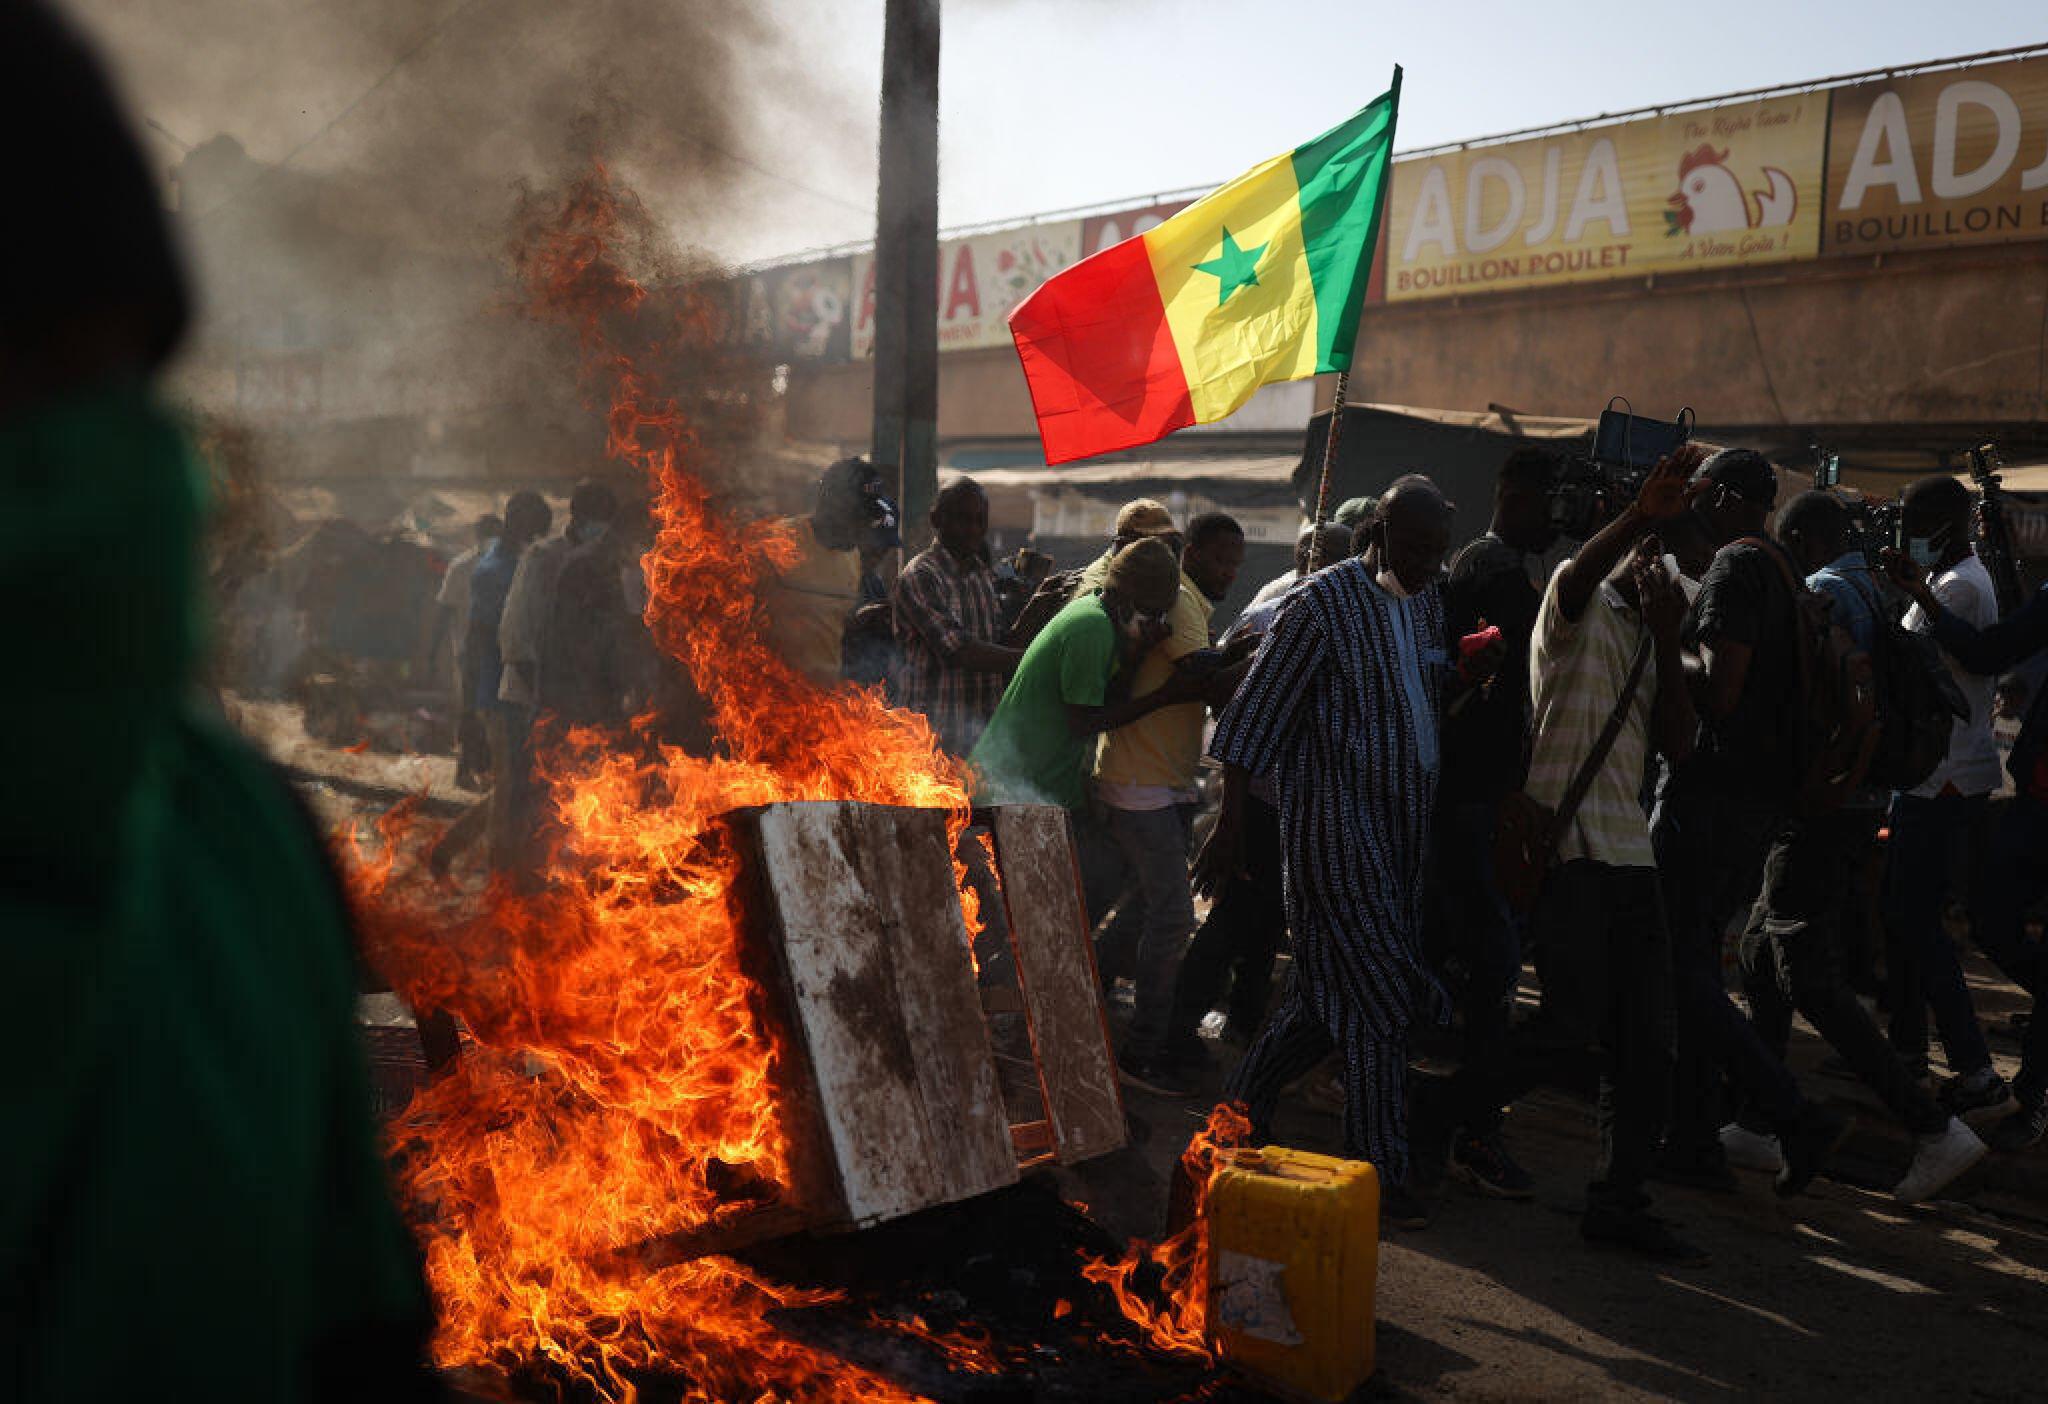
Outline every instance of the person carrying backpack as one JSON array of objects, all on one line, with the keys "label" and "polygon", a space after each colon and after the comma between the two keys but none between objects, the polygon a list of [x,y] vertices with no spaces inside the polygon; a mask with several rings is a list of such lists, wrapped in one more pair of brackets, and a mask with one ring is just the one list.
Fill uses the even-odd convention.
[{"label": "person carrying backpack", "polygon": [[1671,769],[1658,800],[1651,834],[1671,928],[1678,1051],[1671,1124],[1656,1174],[1667,1180],[1723,1191],[1735,1188],[1720,1136],[1722,1078],[1731,1079],[1761,1124],[1778,1135],[1785,1164],[1775,1182],[1781,1195],[1801,1192],[1849,1130],[1846,1116],[1803,1098],[1786,1066],[1727,995],[1721,961],[1722,935],[1730,919],[1755,897],[1765,854],[1799,801],[1807,737],[1799,582],[1781,548],[1763,535],[1776,499],[1776,470],[1754,450],[1726,449],[1704,460],[1695,472],[1692,514],[1719,548],[1686,624],[1700,728],[1691,757]]},{"label": "person carrying backpack", "polygon": [[[1969,1127],[1945,1111],[1906,1066],[1849,986],[1844,960],[1843,915],[1873,850],[1889,794],[1866,779],[1833,808],[1788,819],[1771,843],[1758,896],[1742,944],[1743,977],[1754,1023],[1773,1052],[1783,1058],[1796,1008],[1917,1138],[1914,1161],[1893,1192],[1904,1203],[1929,1198],[1982,1158],[1987,1148]],[[1850,512],[1837,496],[1812,490],[1795,498],[1778,519],[1778,537],[1811,591],[1829,603],[1829,617],[1853,647],[1873,660],[1887,653],[1891,625],[1866,560],[1849,546]],[[1722,1128],[1722,1142],[1731,1164],[1776,1172],[1783,1160],[1776,1142],[1738,1121]],[[1888,671],[1872,661],[1873,679]]]}]

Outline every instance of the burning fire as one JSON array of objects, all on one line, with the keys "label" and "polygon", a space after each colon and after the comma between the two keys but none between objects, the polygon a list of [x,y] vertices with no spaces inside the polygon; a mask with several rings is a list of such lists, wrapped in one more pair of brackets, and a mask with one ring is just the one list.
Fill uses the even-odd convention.
[{"label": "burning fire", "polygon": [[[739,526],[718,513],[695,467],[702,451],[690,416],[650,369],[671,351],[716,343],[718,308],[688,288],[653,293],[628,271],[623,252],[637,205],[598,168],[576,183],[517,259],[530,310],[572,327],[580,343],[587,394],[607,411],[607,453],[642,473],[654,496],[658,534],[643,564],[653,639],[705,695],[721,748],[712,757],[661,742],[655,716],[639,718],[627,739],[574,731],[541,754],[555,821],[544,892],[525,897],[494,885],[480,915],[431,885],[411,857],[402,813],[386,821],[382,854],[353,865],[369,940],[381,970],[416,1009],[450,1009],[473,1033],[475,1049],[416,1098],[398,1128],[402,1187],[431,1223],[423,1247],[440,1314],[437,1360],[517,1372],[541,1362],[602,1399],[633,1399],[638,1375],[684,1379],[690,1399],[908,1399],[890,1383],[784,1337],[763,1315],[830,1298],[767,1281],[728,1258],[701,1257],[653,1269],[633,1249],[657,1237],[713,1231],[789,1183],[789,1150],[777,1101],[777,1049],[741,969],[735,859],[716,841],[714,817],[737,807],[811,799],[947,808],[956,843],[969,818],[963,777],[920,717],[887,709],[875,692],[817,690],[765,646],[756,597],[765,574],[792,559],[795,543],[774,525]],[[979,923],[960,869],[970,931]]]},{"label": "burning fire", "polygon": [[[1204,1129],[1195,1136],[1179,1160],[1180,1175],[1191,1195],[1191,1215],[1186,1225],[1155,1246],[1134,1241],[1119,1260],[1094,1259],[1083,1263],[1082,1277],[1108,1287],[1123,1315],[1142,1330],[1150,1344],[1163,1351],[1213,1361],[1207,1330],[1209,1245],[1204,1212],[1212,1179],[1227,1151],[1244,1144],[1251,1131],[1249,1118],[1238,1104],[1219,1104],[1212,1109]],[[1149,1270],[1158,1273],[1157,1295],[1164,1298],[1161,1304],[1140,1288],[1139,1278]]]}]

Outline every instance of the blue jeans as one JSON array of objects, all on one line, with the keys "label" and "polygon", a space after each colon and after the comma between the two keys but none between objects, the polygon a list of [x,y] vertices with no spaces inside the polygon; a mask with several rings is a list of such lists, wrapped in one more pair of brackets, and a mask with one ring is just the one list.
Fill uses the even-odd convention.
[{"label": "blue jeans", "polygon": [[1892,973],[1894,1004],[1890,1031],[1893,1047],[1909,1057],[1924,1056],[1926,1043],[1926,1014],[1930,1007],[1952,1071],[1964,1075],[1991,1066],[1991,1059],[1943,913],[1948,885],[1948,857],[1953,840],[1981,819],[1989,797],[1948,795],[1925,798],[1902,794],[1895,798],[1892,812],[1888,878],[1889,908],[1901,970]]},{"label": "blue jeans", "polygon": [[[1135,1009],[1126,1040],[1126,1052],[1140,1061],[1159,1057],[1165,1050],[1176,978],[1182,955],[1196,926],[1188,863],[1195,805],[1176,805],[1152,810],[1106,809],[1106,827],[1134,882],[1128,900],[1139,904],[1135,919],[1119,924],[1123,933],[1136,932],[1128,963],[1135,988]],[[1103,964],[1111,970],[1125,964],[1114,951],[1105,951]]]}]

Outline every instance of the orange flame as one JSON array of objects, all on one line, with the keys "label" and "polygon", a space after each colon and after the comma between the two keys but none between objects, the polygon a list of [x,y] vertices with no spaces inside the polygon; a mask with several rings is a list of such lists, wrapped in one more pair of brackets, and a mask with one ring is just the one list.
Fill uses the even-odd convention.
[{"label": "orange flame", "polygon": [[977,1325],[965,1325],[950,1331],[934,1328],[921,1315],[891,1316],[869,1313],[868,1324],[876,1329],[920,1340],[944,1358],[952,1368],[973,1374],[1000,1375],[1006,1367],[989,1331]]},{"label": "orange flame", "polygon": [[[547,745],[538,759],[555,821],[544,892],[525,897],[494,884],[480,916],[405,861],[407,813],[386,819],[378,856],[347,844],[367,938],[381,970],[416,1008],[455,1011],[475,1038],[475,1051],[418,1095],[398,1126],[401,1185],[433,1225],[422,1236],[440,1316],[436,1360],[512,1371],[542,1360],[599,1398],[629,1401],[648,1372],[689,1380],[688,1399],[910,1399],[887,1381],[789,1339],[762,1318],[768,1309],[829,1301],[830,1295],[773,1284],[727,1258],[705,1257],[650,1269],[632,1250],[651,1239],[717,1227],[788,1186],[790,1152],[777,1099],[779,1050],[741,970],[736,861],[712,837],[716,815],[739,807],[787,801],[844,799],[948,809],[955,846],[969,821],[964,777],[920,717],[887,709],[876,692],[817,689],[766,646],[756,598],[765,575],[792,561],[796,543],[776,525],[740,525],[720,515],[693,465],[702,453],[691,417],[649,368],[677,349],[717,344],[718,307],[690,286],[653,293],[627,271],[621,252],[639,207],[597,168],[577,182],[516,257],[532,312],[575,330],[588,394],[606,410],[608,454],[642,473],[653,492],[659,528],[642,566],[650,597],[645,618],[658,647],[685,669],[708,702],[721,749],[707,758],[662,742],[650,715],[624,738],[578,729]],[[969,1368],[987,1352],[966,1338],[950,1341],[947,1355]]]},{"label": "orange flame", "polygon": [[[1215,1356],[1208,1337],[1209,1244],[1205,1212],[1210,1186],[1226,1150],[1244,1145],[1252,1126],[1241,1105],[1218,1103],[1180,1158],[1180,1171],[1192,1193],[1192,1216],[1184,1227],[1156,1245],[1134,1240],[1119,1260],[1085,1258],[1081,1271],[1085,1279],[1107,1287],[1125,1318],[1140,1328],[1149,1344],[1165,1352],[1213,1362]],[[1138,1285],[1137,1278],[1149,1268],[1158,1272],[1158,1302]]]}]

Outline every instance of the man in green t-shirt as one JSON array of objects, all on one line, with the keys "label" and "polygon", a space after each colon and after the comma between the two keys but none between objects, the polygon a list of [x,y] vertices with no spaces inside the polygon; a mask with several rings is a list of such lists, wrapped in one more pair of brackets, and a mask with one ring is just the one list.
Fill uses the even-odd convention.
[{"label": "man in green t-shirt", "polygon": [[1060,611],[1031,643],[969,760],[977,773],[977,803],[1053,803],[1081,815],[1087,808],[1085,778],[1093,759],[1097,735],[1201,694],[1199,669],[1180,669],[1144,697],[1122,696],[1114,681],[1130,677],[1133,663],[1164,635],[1164,620],[1179,592],[1180,568],[1170,547],[1149,537],[1124,547],[1110,563],[1100,592],[1081,595]]}]

